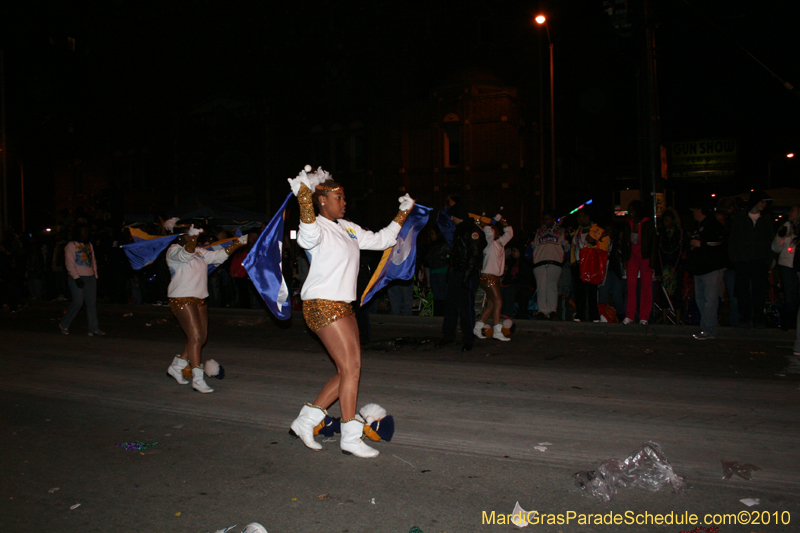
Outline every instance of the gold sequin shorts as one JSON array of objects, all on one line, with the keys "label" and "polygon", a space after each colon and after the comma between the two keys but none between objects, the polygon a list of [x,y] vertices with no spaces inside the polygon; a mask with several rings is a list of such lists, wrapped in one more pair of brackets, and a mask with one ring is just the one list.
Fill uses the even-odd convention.
[{"label": "gold sequin shorts", "polygon": [[308,327],[315,332],[332,323],[338,320],[355,314],[350,303],[320,299],[309,300],[303,301],[303,314]]},{"label": "gold sequin shorts", "polygon": [[169,303],[171,309],[174,315],[179,311],[190,305],[193,305],[197,307],[205,307],[207,302],[203,299],[194,297],[180,297],[178,298],[169,298]]},{"label": "gold sequin shorts", "polygon": [[494,286],[500,286],[501,282],[501,277],[499,276],[483,273],[480,276],[480,285],[485,291]]}]

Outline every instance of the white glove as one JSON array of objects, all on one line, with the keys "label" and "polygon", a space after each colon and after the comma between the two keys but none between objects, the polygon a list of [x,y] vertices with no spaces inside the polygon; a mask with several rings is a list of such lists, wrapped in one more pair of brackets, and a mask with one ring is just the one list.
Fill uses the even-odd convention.
[{"label": "white glove", "polygon": [[201,228],[195,228],[193,224],[192,224],[188,231],[188,235],[191,236],[195,236],[200,234],[204,232],[205,231]]},{"label": "white glove", "polygon": [[238,242],[242,244],[247,244],[248,240],[248,236],[247,235],[243,235],[238,238]]},{"label": "white glove", "polygon": [[399,210],[403,211],[410,210],[414,207],[415,201],[411,198],[409,194],[406,194],[398,199],[399,203],[400,203]]},{"label": "white glove", "polygon": [[305,169],[301,171],[295,178],[291,178],[287,180],[289,183],[293,194],[297,196],[299,192],[302,185],[305,184],[313,193],[315,185],[313,188],[309,178],[307,171],[311,170],[311,166],[306,165]]},{"label": "white glove", "polygon": [[175,226],[179,219],[178,217],[173,217],[164,222],[164,228],[167,233],[172,233]]}]

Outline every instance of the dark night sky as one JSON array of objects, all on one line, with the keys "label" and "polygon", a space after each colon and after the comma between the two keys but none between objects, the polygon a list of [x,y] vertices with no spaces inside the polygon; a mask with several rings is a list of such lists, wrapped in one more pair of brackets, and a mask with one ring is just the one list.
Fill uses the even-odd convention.
[{"label": "dark night sky", "polygon": [[[423,98],[455,68],[474,65],[490,68],[505,82],[517,86],[533,107],[538,107],[539,56],[547,76],[546,35],[529,20],[540,9],[549,12],[551,36],[555,45],[557,139],[565,151],[591,149],[600,172],[616,176],[636,169],[635,55],[640,42],[616,35],[599,0],[434,2],[430,4],[363,2],[259,4],[213,0],[202,2],[137,2],[114,0],[103,3],[30,1],[6,7],[4,38],[9,139],[11,148],[40,158],[45,150],[62,148],[69,127],[86,141],[108,149],[158,137],[172,117],[216,96],[247,100],[267,99],[276,128],[289,127],[315,113],[334,113],[353,105],[390,106],[398,99]],[[738,0],[652,0],[659,23],[656,35],[663,141],[708,138],[739,138],[743,167],[766,174],[766,160],[790,149],[800,152],[800,100],[737,46],[742,46],[786,80],[800,87],[800,34],[793,0],[758,5]],[[66,52],[66,38],[76,38],[76,53]]]}]

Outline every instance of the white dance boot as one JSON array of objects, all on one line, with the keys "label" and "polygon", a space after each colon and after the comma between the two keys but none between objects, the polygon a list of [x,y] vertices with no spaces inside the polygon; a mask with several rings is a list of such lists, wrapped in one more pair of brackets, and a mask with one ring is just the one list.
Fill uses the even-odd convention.
[{"label": "white dance boot", "polygon": [[511,339],[505,336],[502,332],[502,324],[497,324],[493,326],[493,334],[492,338],[495,340],[504,341],[510,341]]},{"label": "white dance boot", "polygon": [[206,383],[204,379],[204,371],[202,367],[193,367],[191,371],[192,373],[192,385],[193,389],[201,393],[210,393],[214,391],[214,389],[210,388]]},{"label": "white dance boot", "polygon": [[189,383],[189,381],[183,377],[182,370],[189,364],[187,360],[183,359],[178,356],[175,356],[172,362],[167,371],[167,375],[172,377],[180,384],[184,385]]},{"label": "white dance boot", "polygon": [[314,428],[322,422],[327,414],[325,410],[309,404],[305,404],[301,410],[297,418],[292,422],[289,434],[296,438],[300,438],[307,447],[313,450],[321,450],[323,446],[314,440]]},{"label": "white dance boot", "polygon": [[362,441],[363,437],[364,423],[356,419],[354,419],[341,424],[341,439],[340,444],[343,454],[349,455],[351,454],[361,458],[371,458],[379,456],[379,451],[368,446]]},{"label": "white dance boot", "polygon": [[473,331],[474,335],[479,338],[484,339],[486,338],[483,332],[483,328],[485,327],[485,323],[481,321],[477,321],[474,326]]}]

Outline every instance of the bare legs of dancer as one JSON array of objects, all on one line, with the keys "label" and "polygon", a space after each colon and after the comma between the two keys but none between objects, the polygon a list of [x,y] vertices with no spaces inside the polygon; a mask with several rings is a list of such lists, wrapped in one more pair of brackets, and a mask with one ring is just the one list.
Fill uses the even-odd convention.
[{"label": "bare legs of dancer", "polygon": [[[337,373],[323,387],[315,401],[313,406],[306,405],[299,416],[292,425],[292,433],[301,438],[310,449],[321,449],[320,445],[313,440],[313,429],[321,420],[317,420],[320,411],[323,418],[326,409],[339,399],[342,418],[341,428],[342,432],[341,447],[344,453],[366,458],[378,456],[379,452],[362,443],[363,423],[355,418],[361,367],[361,351],[358,327],[355,317],[352,315],[336,321],[316,331],[336,365]],[[312,424],[310,437],[305,426]]]},{"label": "bare legs of dancer", "polygon": [[357,323],[354,316],[349,316],[336,321],[321,329],[317,333],[331,356],[337,368],[337,374],[326,383],[314,403],[318,406],[327,409],[338,399],[340,403],[342,421],[350,420],[355,417],[361,366],[361,350]]},{"label": "bare legs of dancer", "polygon": [[208,310],[206,306],[187,305],[182,309],[178,310],[176,314],[179,323],[187,338],[186,344],[180,358],[186,359],[194,367],[198,367],[202,364],[201,351],[207,339],[208,321]]},{"label": "bare legs of dancer", "polygon": [[[500,291],[500,287],[498,283],[493,283],[490,285],[485,285],[484,288],[487,298],[487,304],[482,313],[479,322],[476,322],[476,327],[475,335],[483,338],[483,328],[486,321],[491,317],[493,321],[493,333],[492,338],[496,340],[505,341],[511,340],[502,333],[502,325],[500,320],[502,305],[502,297]],[[477,332],[480,328],[480,334]]]},{"label": "bare legs of dancer", "polygon": [[[187,305],[176,312],[176,317],[187,338],[185,346],[180,358],[189,362],[192,368],[192,387],[199,392],[208,393],[214,391],[204,382],[201,351],[207,339],[208,323],[208,310],[207,306]],[[169,373],[175,377],[171,371]]]},{"label": "bare legs of dancer", "polygon": [[481,322],[486,322],[491,317],[495,325],[499,324],[502,305],[502,299],[499,286],[494,284],[489,287],[484,289],[487,296],[487,304],[482,313],[480,319]]}]

